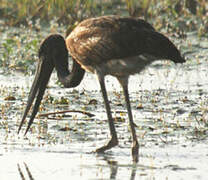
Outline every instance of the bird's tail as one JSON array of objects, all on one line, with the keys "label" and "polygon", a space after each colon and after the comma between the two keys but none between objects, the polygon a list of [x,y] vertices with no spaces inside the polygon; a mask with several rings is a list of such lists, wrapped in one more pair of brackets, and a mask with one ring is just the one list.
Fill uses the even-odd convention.
[{"label": "bird's tail", "polygon": [[162,34],[155,31],[146,31],[144,34],[146,35],[146,39],[145,44],[144,43],[146,53],[158,58],[159,59],[169,59],[176,63],[181,63],[185,62],[185,60],[181,55],[180,51],[177,48],[167,37]]}]

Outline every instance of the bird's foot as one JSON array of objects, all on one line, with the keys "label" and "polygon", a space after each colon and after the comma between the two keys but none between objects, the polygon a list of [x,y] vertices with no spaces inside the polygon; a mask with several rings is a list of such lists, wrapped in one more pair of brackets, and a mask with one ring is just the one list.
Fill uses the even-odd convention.
[{"label": "bird's foot", "polygon": [[107,150],[110,149],[115,146],[118,145],[118,141],[117,137],[115,138],[111,138],[109,142],[105,145],[95,150],[96,153],[102,153]]},{"label": "bird's foot", "polygon": [[139,145],[137,141],[134,141],[132,145],[131,151],[132,149],[132,154],[133,162],[137,163],[138,162],[139,154]]}]

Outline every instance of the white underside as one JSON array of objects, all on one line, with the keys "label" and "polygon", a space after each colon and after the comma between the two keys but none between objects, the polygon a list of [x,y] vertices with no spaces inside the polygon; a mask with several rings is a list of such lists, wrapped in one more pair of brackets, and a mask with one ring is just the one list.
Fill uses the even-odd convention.
[{"label": "white underside", "polygon": [[122,59],[113,59],[106,62],[101,65],[102,66],[97,67],[87,66],[83,66],[83,68],[89,72],[102,74],[103,76],[108,75],[110,75],[118,77],[122,77],[132,75],[136,73],[140,73],[143,69],[144,70],[146,66],[153,62],[155,59],[154,57],[146,55],[140,55],[138,56],[130,57]]}]

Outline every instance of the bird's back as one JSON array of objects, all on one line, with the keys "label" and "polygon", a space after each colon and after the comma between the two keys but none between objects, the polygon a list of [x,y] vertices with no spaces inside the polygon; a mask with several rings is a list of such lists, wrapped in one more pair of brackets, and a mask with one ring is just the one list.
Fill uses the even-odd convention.
[{"label": "bird's back", "polygon": [[[131,56],[135,53],[135,49],[138,47],[138,43],[135,44],[135,48],[133,43],[137,31],[145,28],[149,30],[154,30],[154,28],[148,23],[141,19],[128,17],[110,16],[103,16],[101,17],[93,18],[82,21],[71,33],[66,40],[68,49],[73,57],[74,55],[76,60],[78,58],[75,56],[80,56],[79,59],[85,59],[87,57],[94,57],[93,61],[107,60],[110,58],[118,58]],[[89,61],[84,63],[90,63]]]},{"label": "bird's back", "polygon": [[93,18],[87,19],[81,22],[77,27],[79,27],[83,26],[87,28],[94,28],[92,27],[102,28],[110,30],[111,29],[115,29],[116,26],[117,28],[118,29],[127,30],[134,28],[139,29],[144,28],[154,30],[153,26],[148,23],[144,20],[139,18],[133,17],[124,17],[113,15],[109,16],[104,16]]},{"label": "bird's back", "polygon": [[85,66],[89,66],[94,67],[101,64],[113,59],[122,59],[148,54],[146,55],[159,58],[180,58],[180,54],[175,46],[170,42],[168,38],[157,32],[155,30],[150,24],[143,20],[138,18],[129,17],[109,16],[103,16],[101,17],[93,18],[82,21],[71,33],[66,40],[66,44],[69,51],[73,58],[84,67]]}]

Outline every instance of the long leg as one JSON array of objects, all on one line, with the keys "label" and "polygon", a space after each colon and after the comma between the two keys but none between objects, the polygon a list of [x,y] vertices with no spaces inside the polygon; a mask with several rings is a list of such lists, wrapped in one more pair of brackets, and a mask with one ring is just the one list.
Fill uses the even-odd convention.
[{"label": "long leg", "polygon": [[132,144],[132,154],[133,160],[134,162],[138,162],[138,158],[139,146],[137,139],[135,128],[135,123],[134,125],[133,118],[131,108],[130,101],[129,101],[128,84],[128,77],[123,77],[125,78],[118,77],[118,79],[123,89],[124,94],[127,108],[129,120],[129,123],[131,131],[133,141]]},{"label": "long leg", "polygon": [[103,75],[97,74],[101,89],[105,105],[107,115],[108,119],[109,126],[110,130],[111,138],[109,142],[105,145],[97,149],[96,148],[96,152],[100,153],[105,151],[106,150],[110,149],[115,146],[118,145],[118,140],[114,124],[112,116],[110,107],[108,99],[106,90],[105,86],[104,79]]}]

